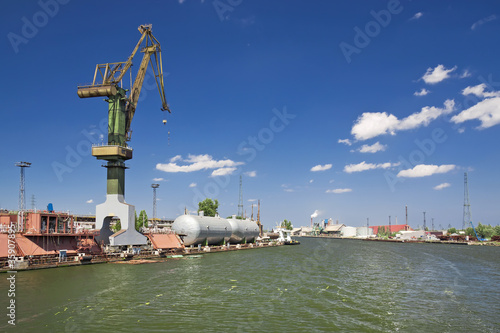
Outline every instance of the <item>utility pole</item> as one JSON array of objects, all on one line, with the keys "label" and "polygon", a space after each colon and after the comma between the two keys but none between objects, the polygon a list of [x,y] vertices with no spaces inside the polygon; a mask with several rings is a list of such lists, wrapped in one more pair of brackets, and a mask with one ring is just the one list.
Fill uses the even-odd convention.
[{"label": "utility pole", "polygon": [[408,212],[407,205],[405,206],[406,216],[406,225],[408,225]]},{"label": "utility pole", "polygon": [[434,218],[433,219],[432,217],[431,222],[432,220],[431,231],[434,231]]},{"label": "utility pole", "polygon": [[157,223],[156,220],[156,203],[157,199],[156,194],[156,189],[161,185],[157,184],[152,184],[151,186],[153,189],[153,225],[155,228]]},{"label": "utility pole", "polygon": [[243,205],[242,188],[242,175],[240,175],[239,192],[238,212],[238,216],[239,216],[243,218],[244,211],[243,210]]},{"label": "utility pole", "polygon": [[426,220],[425,216],[426,212],[424,210],[423,215],[424,218],[423,223],[423,229],[425,233],[426,225]]},{"label": "utility pole", "polygon": [[389,216],[389,234],[391,234],[391,216]]}]

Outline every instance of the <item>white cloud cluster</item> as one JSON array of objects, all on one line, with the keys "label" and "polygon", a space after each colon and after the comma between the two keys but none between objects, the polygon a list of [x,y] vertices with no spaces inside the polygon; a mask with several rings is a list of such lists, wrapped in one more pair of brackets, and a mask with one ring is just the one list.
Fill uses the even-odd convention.
[{"label": "white cloud cluster", "polygon": [[310,171],[315,172],[319,171],[323,171],[328,170],[332,168],[332,164],[327,164],[323,165],[317,165],[311,168]]},{"label": "white cloud cluster", "polygon": [[319,211],[317,210],[316,209],[312,215],[311,213],[311,218],[315,218],[319,215]]},{"label": "white cloud cluster", "polygon": [[197,185],[197,183],[194,183],[194,182],[190,184],[189,187],[192,188],[196,187]]},{"label": "white cloud cluster", "polygon": [[400,163],[389,163],[391,162],[376,164],[370,163],[366,163],[364,160],[363,162],[356,164],[350,164],[345,166],[343,171],[347,173],[361,172],[364,171],[375,169],[386,169],[400,165]]},{"label": "white cloud cluster", "polygon": [[90,199],[85,202],[88,204],[93,203],[93,199]]},{"label": "white cloud cluster", "polygon": [[156,182],[165,181],[165,179],[163,178],[153,178],[153,181]]},{"label": "white cloud cluster", "polygon": [[433,69],[433,68],[428,68],[426,72],[422,77],[425,83],[430,84],[435,84],[440,82],[450,77],[450,74],[458,68],[456,66],[447,70],[443,65],[440,64]]},{"label": "white cloud cluster", "polygon": [[249,177],[256,177],[257,175],[257,171],[248,171],[250,172],[245,172],[244,174]]},{"label": "white cloud cluster", "polygon": [[467,86],[461,93],[466,96],[471,94],[483,99],[483,100],[469,108],[452,117],[451,121],[457,124],[470,120],[478,119],[481,123],[478,129],[484,129],[500,124],[500,91],[485,92],[486,87],[485,83],[474,86]]},{"label": "white cloud cluster", "polygon": [[429,92],[430,94],[430,91],[424,88],[423,88],[419,91],[414,92],[414,95],[417,96],[424,96],[428,94]]},{"label": "white cloud cluster", "polygon": [[387,145],[385,145],[379,144],[381,143],[377,141],[377,142],[371,145],[363,145],[359,150],[359,152],[364,153],[375,153],[379,151],[385,151],[387,147]]},{"label": "white cloud cluster", "polygon": [[332,193],[339,194],[343,193],[352,192],[352,189],[348,188],[340,188],[336,189],[330,189],[325,192],[328,193]]},{"label": "white cloud cluster", "polygon": [[339,138],[338,143],[342,143],[347,145],[350,146],[352,145],[352,142],[348,139],[340,139]]},{"label": "white cloud cluster", "polygon": [[[170,159],[170,162],[166,164],[159,163],[156,165],[156,169],[162,171],[172,173],[184,172],[185,173],[203,170],[214,169],[211,175],[212,177],[217,176],[230,175],[235,171],[237,166],[244,164],[243,162],[236,162],[229,159],[221,160],[214,160],[212,156],[205,154],[203,155],[188,155],[188,159],[182,159],[182,155],[178,155]],[[188,164],[182,165],[176,164],[179,162],[183,162]]]},{"label": "white cloud cluster", "polygon": [[493,21],[497,19],[497,16],[494,14],[488,17],[481,19],[477,21],[471,26],[471,30],[475,30],[478,27],[488,22]]},{"label": "white cloud cluster", "polygon": [[449,183],[444,183],[440,184],[434,187],[433,189],[436,190],[441,190],[445,188],[449,187],[452,185]]},{"label": "white cloud cluster", "polygon": [[457,165],[450,164],[452,165],[439,165],[441,166],[434,165],[430,165],[420,164],[411,169],[401,170],[397,175],[397,177],[401,177],[414,178],[430,176],[435,174],[439,174],[446,173],[455,169]]},{"label": "white cloud cluster", "polygon": [[409,20],[416,20],[422,17],[423,15],[423,13],[422,12],[418,12]]},{"label": "white cloud cluster", "polygon": [[428,125],[432,121],[443,115],[453,112],[455,108],[455,104],[454,100],[445,100],[443,108],[425,106],[418,112],[414,113],[400,121],[396,116],[385,112],[363,113],[356,121],[350,133],[358,140],[367,140],[381,135],[388,134],[395,135],[396,131],[408,130]]}]

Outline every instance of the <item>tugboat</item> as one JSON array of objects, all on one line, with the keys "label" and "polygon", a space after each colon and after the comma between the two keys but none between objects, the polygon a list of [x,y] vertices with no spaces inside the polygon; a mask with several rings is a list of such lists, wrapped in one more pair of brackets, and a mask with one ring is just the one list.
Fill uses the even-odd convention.
[{"label": "tugboat", "polygon": [[286,245],[299,245],[300,243],[299,241],[291,239],[292,240],[287,240],[283,243]]}]

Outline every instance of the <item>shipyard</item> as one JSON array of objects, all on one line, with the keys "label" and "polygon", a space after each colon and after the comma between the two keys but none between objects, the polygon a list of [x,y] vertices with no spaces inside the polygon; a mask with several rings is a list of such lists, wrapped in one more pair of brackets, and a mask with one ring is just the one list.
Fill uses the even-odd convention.
[{"label": "shipyard", "polygon": [[0,126],[0,300],[2,332],[282,332],[497,332],[500,277],[500,192],[499,155],[494,143],[500,139],[500,77],[495,40],[500,30],[500,21],[492,2],[367,0],[351,1],[196,1],[128,1],[6,0],[2,20],[2,106]]}]

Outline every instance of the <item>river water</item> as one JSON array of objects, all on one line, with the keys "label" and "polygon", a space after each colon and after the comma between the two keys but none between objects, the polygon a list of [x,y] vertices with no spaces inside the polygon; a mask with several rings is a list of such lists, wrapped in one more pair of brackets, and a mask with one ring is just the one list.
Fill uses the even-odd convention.
[{"label": "river water", "polygon": [[[371,242],[351,240],[301,238],[302,245],[208,254],[201,258],[179,259],[143,265],[105,264],[21,272],[16,273],[16,327],[7,324],[6,310],[0,325],[0,331],[37,332],[165,332],[205,332],[407,332],[500,332],[500,247]],[[7,274],[0,276],[1,308],[5,309],[9,305]]]}]

